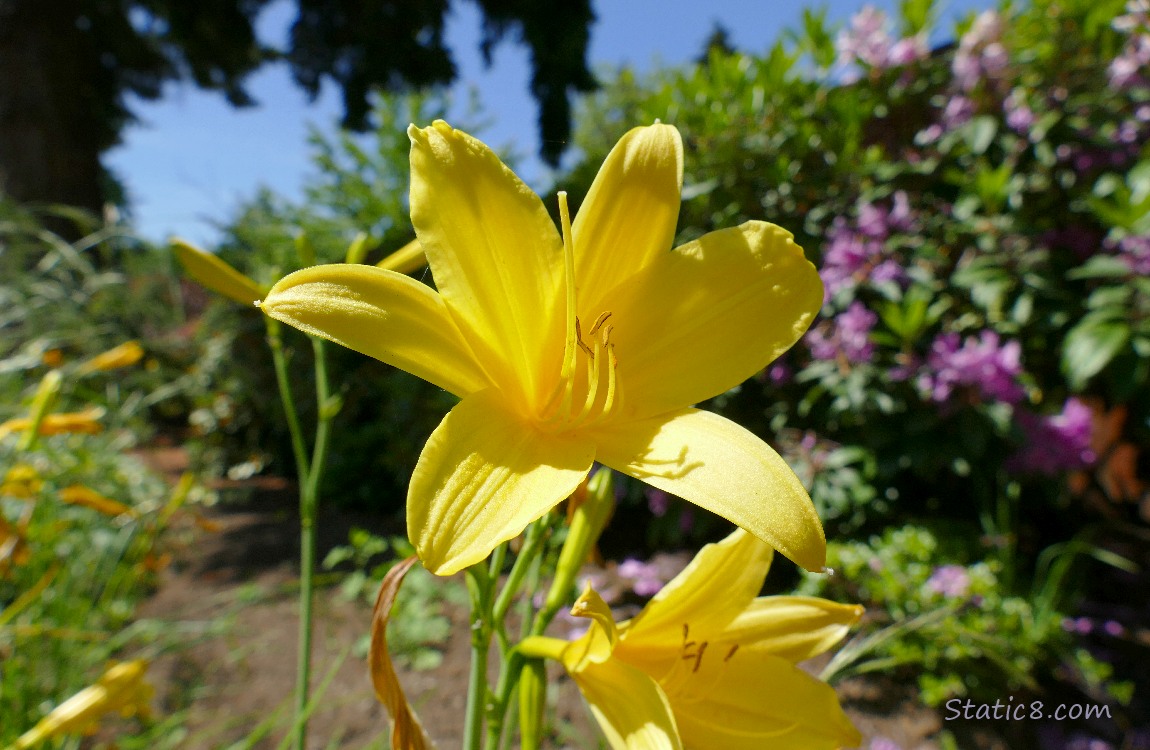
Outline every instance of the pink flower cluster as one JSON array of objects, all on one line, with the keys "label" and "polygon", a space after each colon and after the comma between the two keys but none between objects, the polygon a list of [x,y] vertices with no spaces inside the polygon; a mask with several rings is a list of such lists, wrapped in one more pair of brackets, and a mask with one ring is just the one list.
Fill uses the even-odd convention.
[{"label": "pink flower cluster", "polygon": [[926,58],[929,54],[925,36],[921,34],[894,40],[889,31],[890,24],[885,12],[868,5],[852,17],[848,28],[840,32],[836,40],[840,64],[847,65],[858,63],[874,69],[883,69],[905,65]]},{"label": "pink flower cluster", "polygon": [[1009,62],[1009,55],[1001,40],[1004,26],[1002,18],[995,11],[989,10],[980,14],[967,32],[960,40],[958,49],[952,62],[952,72],[958,87],[964,91],[972,91],[982,79],[996,79],[1003,73]]},{"label": "pink flower cluster", "polygon": [[666,582],[658,566],[653,563],[646,563],[634,558],[628,558],[618,566],[618,573],[620,577],[630,580],[632,589],[637,595],[647,597],[652,596],[658,592]]},{"label": "pink flower cluster", "polygon": [[848,362],[854,364],[870,362],[874,353],[874,345],[869,336],[878,319],[877,315],[859,301],[854,301],[844,312],[836,316],[829,332],[825,326],[820,326],[809,331],[805,339],[813,357],[820,360],[835,360],[841,356]]},{"label": "pink flower cluster", "polygon": [[1129,235],[1115,242],[1109,240],[1104,244],[1117,251],[1117,255],[1130,269],[1133,274],[1145,276],[1150,274],[1150,235]]},{"label": "pink flower cluster", "polygon": [[1016,413],[1015,418],[1024,436],[1024,446],[1021,451],[1010,458],[1006,464],[1010,472],[1054,476],[1063,472],[1088,466],[1096,459],[1091,447],[1092,421],[1090,409],[1080,399],[1072,398],[1065,402],[1062,412],[1056,415],[1044,416],[1021,410]]},{"label": "pink flower cluster", "polygon": [[828,235],[829,240],[820,274],[825,286],[825,302],[841,290],[869,280],[878,283],[904,280],[905,272],[896,259],[886,258],[885,242],[892,232],[912,231],[915,223],[905,191],[895,193],[891,209],[868,203],[861,204],[856,226],[852,228],[842,216],[835,221]]},{"label": "pink flower cluster", "polygon": [[1144,82],[1144,74],[1150,64],[1150,0],[1129,0],[1126,6],[1127,13],[1116,18],[1112,23],[1113,29],[1130,35],[1123,50],[1111,63],[1108,70],[1110,84],[1116,88],[1126,88]]},{"label": "pink flower cluster", "polygon": [[966,568],[960,565],[948,564],[935,569],[925,585],[928,590],[947,598],[965,598],[969,592],[971,580]]},{"label": "pink flower cluster", "polygon": [[1021,374],[1021,347],[1017,341],[1009,341],[1000,345],[998,333],[986,329],[978,338],[971,336],[961,342],[958,334],[950,332],[938,336],[933,342],[927,362],[927,371],[919,376],[918,383],[920,389],[934,401],[940,403],[948,401],[957,388],[971,388],[983,398],[1013,404],[1020,402],[1025,393],[1018,379]]}]

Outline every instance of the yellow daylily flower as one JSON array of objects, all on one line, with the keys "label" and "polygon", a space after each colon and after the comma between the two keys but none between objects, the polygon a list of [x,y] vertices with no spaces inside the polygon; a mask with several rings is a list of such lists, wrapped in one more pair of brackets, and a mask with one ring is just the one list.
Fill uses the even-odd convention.
[{"label": "yellow daylily flower", "polygon": [[407,274],[419,269],[427,265],[427,260],[422,247],[417,239],[413,239],[402,247],[387,256],[378,262],[376,266],[383,269],[394,271],[398,273]]},{"label": "yellow daylily flower", "polygon": [[33,466],[26,464],[16,464],[6,472],[0,484],[0,495],[8,496],[27,500],[36,497],[43,487],[43,481],[39,473]]},{"label": "yellow daylily flower", "polygon": [[94,356],[80,366],[79,373],[84,374],[96,371],[106,371],[130,366],[138,362],[144,356],[144,351],[138,342],[134,340],[130,340],[111,349]]},{"label": "yellow daylily flower", "polygon": [[81,733],[90,730],[103,716],[116,711],[127,717],[137,714],[148,715],[153,688],[143,680],[148,662],[140,660],[113,664],[94,684],[80,691],[59,705],[5,750],[22,750],[35,747],[48,740],[66,734]]},{"label": "yellow daylily flower", "polygon": [[427,569],[447,575],[477,562],[574,491],[595,460],[731,519],[809,570],[821,569],[825,560],[825,538],[812,504],[796,475],[762,439],[722,417],[690,407],[740,384],[796,342],[822,305],[822,281],[787,231],[761,221],[715,232],[671,250],[680,202],[683,156],[678,130],[663,123],[634,129],[624,136],[605,161],[572,225],[561,194],[562,237],[539,199],[484,143],[439,121],[422,130],[411,126],[411,217],[438,291],[398,273],[368,266],[330,265],[303,269],[278,281],[261,305],[271,317],[409,371],[463,398],[431,435],[414,470],[408,497],[408,533]]},{"label": "yellow daylily flower", "polygon": [[123,503],[102,495],[83,485],[72,485],[59,490],[59,496],[61,501],[67,504],[89,508],[110,516],[117,516],[125,514],[136,515],[135,510]]},{"label": "yellow daylily flower", "polygon": [[818,750],[857,746],[862,738],[841,709],[833,689],[797,667],[795,663],[822,653],[842,639],[864,608],[808,597],[757,597],[774,554],[767,545],[740,529],[719,543],[705,546],[683,572],[662,589],[634,619],[616,625],[606,604],[589,586],[571,612],[593,619],[585,635],[572,642],[546,637],[529,637],[518,647],[525,655],[559,659],[578,685],[615,750],[659,750],[666,748],[745,750]]},{"label": "yellow daylily flower", "polygon": [[[45,415],[39,425],[38,435],[50,435],[70,433],[91,434],[97,434],[103,431],[103,425],[98,421],[104,416],[104,409],[97,407],[92,407],[79,412],[64,412]],[[15,418],[0,424],[0,439],[12,433],[30,429],[34,420],[30,418]]]},{"label": "yellow daylily flower", "polygon": [[263,296],[263,290],[256,282],[240,272],[217,256],[193,245],[188,241],[178,238],[172,238],[170,242],[177,260],[191,278],[206,288],[241,304],[250,306]]}]

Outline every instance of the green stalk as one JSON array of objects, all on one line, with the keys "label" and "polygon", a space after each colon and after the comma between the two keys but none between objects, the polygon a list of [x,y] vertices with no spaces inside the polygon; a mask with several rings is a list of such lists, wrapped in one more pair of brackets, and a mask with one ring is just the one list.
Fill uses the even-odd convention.
[{"label": "green stalk", "polygon": [[488,697],[487,664],[491,633],[489,617],[491,580],[482,562],[467,569],[467,582],[471,597],[471,659],[462,750],[480,750],[483,731],[485,707]]},{"label": "green stalk", "polygon": [[300,557],[299,628],[297,652],[297,676],[295,696],[294,748],[304,750],[306,743],[311,671],[316,534],[315,523],[318,504],[318,493],[327,451],[331,422],[335,410],[330,392],[323,341],[312,337],[316,385],[317,423],[312,458],[308,458],[306,444],[288,377],[280,324],[265,316],[269,344],[277,379],[277,384],[289,430],[296,465],[299,490],[300,534]]},{"label": "green stalk", "polygon": [[316,436],[306,485],[300,491],[300,539],[301,543],[299,608],[300,612],[295,716],[296,720],[296,732],[295,747],[300,750],[306,747],[311,669],[314,591],[314,575],[316,551],[316,520],[319,490],[326,457],[332,419],[337,408],[330,392],[323,341],[311,336],[314,358],[317,406],[317,419]]}]

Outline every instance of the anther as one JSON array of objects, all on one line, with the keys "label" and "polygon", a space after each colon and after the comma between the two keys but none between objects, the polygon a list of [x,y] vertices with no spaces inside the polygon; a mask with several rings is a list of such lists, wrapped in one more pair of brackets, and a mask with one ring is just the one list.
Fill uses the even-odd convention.
[{"label": "anther", "polygon": [[726,656],[723,658],[724,663],[730,660],[735,654],[739,648],[739,644],[733,644],[730,649]]},{"label": "anther", "polygon": [[593,350],[582,340],[582,335],[581,326],[578,316],[575,320],[576,341],[577,345],[591,358],[594,359],[595,355]]},{"label": "anther", "polygon": [[593,336],[612,315],[612,311],[605,311],[599,315],[590,331],[589,335]]}]

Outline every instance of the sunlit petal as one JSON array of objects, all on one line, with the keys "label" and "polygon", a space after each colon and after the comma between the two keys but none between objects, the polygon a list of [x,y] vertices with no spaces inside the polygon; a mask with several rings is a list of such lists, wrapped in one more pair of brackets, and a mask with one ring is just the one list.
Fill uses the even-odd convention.
[{"label": "sunlit petal", "polygon": [[640,671],[613,658],[601,663],[590,663],[582,671],[571,673],[613,750],[674,750],[682,747],[669,703],[656,682]]},{"label": "sunlit petal", "polygon": [[176,238],[171,240],[176,258],[190,277],[206,288],[243,305],[251,306],[263,296],[263,291],[258,284],[215,255],[192,245],[184,240]]},{"label": "sunlit petal", "polygon": [[612,311],[620,381],[637,418],[689,406],[723,393],[747,379],[792,346],[808,327],[821,307],[823,294],[819,274],[785,230],[763,222],[749,222],[739,227],[713,232],[668,253],[606,295],[603,307]]},{"label": "sunlit petal", "polygon": [[607,157],[577,214],[573,226],[576,277],[580,295],[580,314],[590,321],[602,311],[602,296],[617,284],[671,249],[680,206],[683,171],[683,149],[681,136],[673,126],[656,124],[652,126],[635,128],[625,134]]},{"label": "sunlit petal", "polygon": [[538,404],[551,393],[561,365],[564,340],[563,302],[560,298],[563,264],[562,244],[557,229],[538,196],[516,177],[484,143],[439,121],[424,129],[408,128],[411,141],[411,218],[438,287],[462,332],[484,362],[495,359],[504,365],[498,372],[488,368],[505,390],[516,385],[531,403]]},{"label": "sunlit petal", "polygon": [[413,472],[408,499],[408,533],[426,567],[433,572],[445,576],[484,559],[496,545],[519,534],[530,523],[573,492],[590,470],[595,452],[589,440],[542,433],[503,408],[498,392],[487,391],[464,398],[444,419],[430,437]]},{"label": "sunlit petal", "polygon": [[810,499],[800,481],[777,453],[751,432],[716,414],[692,409],[685,410],[631,423],[615,425],[596,433],[597,459],[606,465],[721,515],[764,541],[807,570],[818,571],[825,566],[825,540],[822,527]]},{"label": "sunlit petal", "polygon": [[724,628],[723,640],[746,644],[754,644],[750,648],[795,662],[799,662],[825,652],[842,640],[864,612],[863,606],[841,604],[814,597],[774,596],[756,599],[737,617]]},{"label": "sunlit petal", "polygon": [[720,748],[727,750],[831,750],[842,747],[856,747],[862,738],[842,710],[833,689],[782,658],[741,650],[732,653],[717,649],[709,649],[701,660],[684,662],[681,673],[661,682],[673,706],[684,746],[691,749]]},{"label": "sunlit petal", "polygon": [[[737,618],[759,593],[769,568],[772,552],[771,547],[741,528],[720,542],[705,545],[682,572],[661,589],[638,616],[619,626],[627,635],[622,647],[641,645],[650,648],[678,651],[683,643],[683,624],[687,623],[697,632],[718,631]],[[723,596],[716,597],[716,582],[721,582]]]},{"label": "sunlit petal", "polygon": [[441,298],[425,285],[403,275],[369,266],[337,264],[310,267],[291,274],[278,282],[262,302],[262,309],[270,316],[306,332],[330,340],[405,370],[460,396],[479,391],[491,385],[487,375],[456,327]]}]

